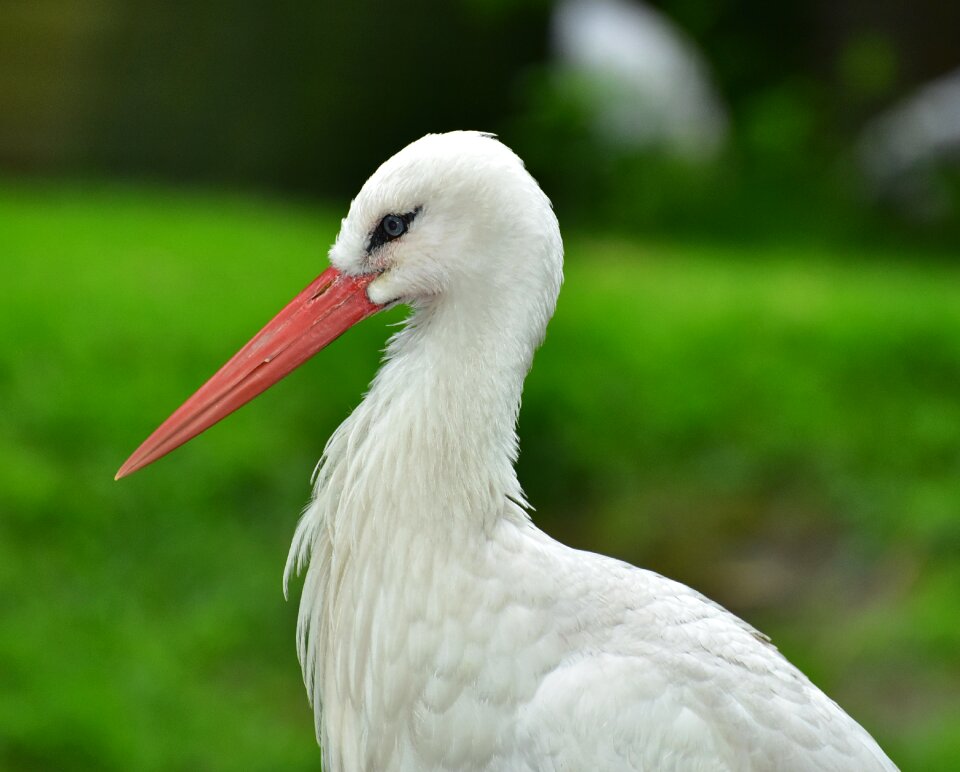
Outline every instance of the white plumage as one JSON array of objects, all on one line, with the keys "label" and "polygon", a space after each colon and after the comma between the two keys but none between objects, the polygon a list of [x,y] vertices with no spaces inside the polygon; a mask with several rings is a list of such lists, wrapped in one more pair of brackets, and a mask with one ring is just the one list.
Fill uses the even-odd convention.
[{"label": "white plumage", "polygon": [[[562,243],[549,201],[510,149],[484,134],[458,132],[421,138],[379,167],[353,202],[329,258],[338,270],[353,275],[381,272],[366,291],[375,304],[409,303],[414,314],[388,345],[386,360],[362,403],[329,440],[318,472],[314,496],[297,529],[286,573],[308,566],[300,610],[299,649],[327,772],[366,770],[715,770],[839,771],[896,769],[867,733],[782,657],[763,635],[695,591],[651,572],[556,543],[530,523],[514,468],[518,448],[515,428],[523,380],[553,311],[562,276]],[[407,233],[371,251],[369,237],[386,213],[416,211]]]},{"label": "white plumage", "polygon": [[515,430],[523,381],[555,307],[562,277],[562,241],[550,203],[514,153],[487,134],[457,132],[423,137],[387,161],[360,189],[330,253],[331,265],[145,441],[117,473],[124,477],[172,450],[264,390],[357,321],[401,301],[414,309],[406,325],[393,339],[368,395],[328,442],[316,474],[314,495],[297,528],[285,575],[307,568],[298,627],[298,648],[327,772],[546,772],[683,771],[865,772],[896,769],[867,733],[781,656],[763,635],[693,590],[651,572],[556,543],[532,525],[514,468],[518,447]]}]

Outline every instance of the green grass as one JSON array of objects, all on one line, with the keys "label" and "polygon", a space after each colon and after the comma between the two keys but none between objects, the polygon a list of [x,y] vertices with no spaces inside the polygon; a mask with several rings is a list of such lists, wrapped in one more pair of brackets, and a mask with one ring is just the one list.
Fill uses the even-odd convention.
[{"label": "green grass", "polygon": [[[145,435],[322,267],[340,212],[269,201],[129,189],[9,184],[0,187],[0,252],[5,266],[0,316],[0,768],[14,770],[316,769],[318,757],[293,646],[296,604],[280,597],[280,573],[310,472],[327,436],[358,401],[377,364],[389,319],[372,318],[295,375],[173,456],[119,484],[112,473]],[[521,420],[521,475],[543,528],[569,543],[622,556],[695,585],[770,633],[786,654],[871,730],[904,769],[949,770],[960,755],[960,624],[956,610],[960,573],[960,268],[914,254],[841,252],[789,244],[743,250],[710,244],[634,242],[569,235],[567,281],[554,322],[528,382]]]}]

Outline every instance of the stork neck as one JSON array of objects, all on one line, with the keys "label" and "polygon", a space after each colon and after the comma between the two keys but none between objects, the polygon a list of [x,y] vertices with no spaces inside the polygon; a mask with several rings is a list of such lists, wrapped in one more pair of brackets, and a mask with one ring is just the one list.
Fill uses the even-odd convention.
[{"label": "stork neck", "polygon": [[511,320],[501,315],[477,314],[466,304],[449,300],[416,309],[407,326],[390,342],[387,359],[365,400],[351,419],[366,430],[365,463],[377,464],[380,470],[378,484],[391,490],[391,500],[383,504],[408,522],[418,525],[422,517],[435,524],[438,519],[462,527],[462,520],[487,527],[506,512],[518,510],[507,499],[522,500],[522,493],[513,468],[517,453],[516,422],[524,376],[528,370],[534,346],[509,333]]}]

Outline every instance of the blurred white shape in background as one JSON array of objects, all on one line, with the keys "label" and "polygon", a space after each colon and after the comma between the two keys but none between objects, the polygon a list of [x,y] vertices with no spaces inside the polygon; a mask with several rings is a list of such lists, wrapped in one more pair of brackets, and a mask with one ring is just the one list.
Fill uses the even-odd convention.
[{"label": "blurred white shape in background", "polygon": [[938,166],[960,161],[960,68],[947,74],[922,87],[869,122],[863,131],[859,143],[859,156],[865,172],[877,195],[896,201],[912,214],[925,217],[935,217],[946,214],[950,204],[949,195],[937,182],[935,171]]},{"label": "blurred white shape in background", "polygon": [[601,138],[621,147],[662,147],[690,160],[706,160],[716,155],[726,140],[728,125],[727,111],[710,81],[708,67],[693,42],[666,17],[642,3],[625,0],[563,0],[555,8],[552,27],[553,50],[563,71],[584,82],[583,96],[595,119],[595,129]]}]

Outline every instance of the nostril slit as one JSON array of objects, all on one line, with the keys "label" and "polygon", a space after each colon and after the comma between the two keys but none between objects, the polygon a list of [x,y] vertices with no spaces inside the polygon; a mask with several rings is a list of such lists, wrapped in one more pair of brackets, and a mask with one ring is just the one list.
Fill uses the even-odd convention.
[{"label": "nostril slit", "polygon": [[314,300],[320,297],[327,292],[330,287],[332,286],[332,282],[328,282],[321,287],[311,296],[310,300]]}]

